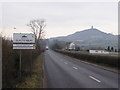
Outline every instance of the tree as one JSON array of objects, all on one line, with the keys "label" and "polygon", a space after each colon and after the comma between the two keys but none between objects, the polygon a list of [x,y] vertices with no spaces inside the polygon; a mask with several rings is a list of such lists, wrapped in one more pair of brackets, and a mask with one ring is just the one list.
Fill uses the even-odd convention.
[{"label": "tree", "polygon": [[67,42],[55,40],[52,42],[51,49],[55,50],[56,49],[65,49],[66,43]]},{"label": "tree", "polygon": [[117,49],[115,49],[115,52],[117,52]]},{"label": "tree", "polygon": [[120,48],[119,47],[118,52],[120,52]]},{"label": "tree", "polygon": [[69,46],[71,42],[65,42],[66,49],[68,50],[69,48]]},{"label": "tree", "polygon": [[31,27],[32,30],[31,30],[33,33],[33,35],[34,33],[36,38],[37,44],[41,38],[42,40],[42,36],[44,32],[44,27],[45,29],[46,24],[44,19],[37,19],[35,20],[30,20],[29,24],[27,26]]},{"label": "tree", "polygon": [[80,51],[80,47],[78,46],[76,46],[75,51]]},{"label": "tree", "polygon": [[114,51],[114,49],[115,48],[111,47],[111,51]]},{"label": "tree", "polygon": [[107,50],[110,51],[110,46],[108,46]]}]

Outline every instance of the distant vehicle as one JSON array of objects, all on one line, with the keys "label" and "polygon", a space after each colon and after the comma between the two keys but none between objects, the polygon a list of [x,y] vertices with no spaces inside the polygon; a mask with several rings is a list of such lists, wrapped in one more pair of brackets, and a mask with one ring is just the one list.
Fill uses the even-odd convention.
[{"label": "distant vehicle", "polygon": [[49,49],[47,45],[45,49],[48,50]]}]

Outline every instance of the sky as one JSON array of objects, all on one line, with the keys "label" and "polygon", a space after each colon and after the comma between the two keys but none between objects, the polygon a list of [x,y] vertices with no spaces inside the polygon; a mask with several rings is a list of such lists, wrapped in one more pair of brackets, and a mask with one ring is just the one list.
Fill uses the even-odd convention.
[{"label": "sky", "polygon": [[[55,2],[54,0],[51,2],[49,2],[45,0],[47,2],[38,2],[34,0],[34,2],[27,2],[29,1],[23,2],[22,0],[19,2],[15,2],[15,0],[8,2],[7,0],[1,3],[0,4],[0,33],[1,31],[3,35],[11,37],[13,34],[14,33],[18,32],[19,33],[30,33],[31,31],[30,27],[27,26],[30,20],[37,19],[44,19],[46,20],[45,35],[46,38],[61,36],[65,36],[76,32],[91,28],[91,26],[95,26],[93,27],[96,28],[104,32],[109,33],[116,35],[118,34],[118,2],[114,0],[108,0],[101,1],[95,0],[89,1],[89,2],[85,0],[85,2],[82,0],[79,2],[76,0],[73,2],[71,0],[66,2],[63,2],[63,0],[60,2]],[[13,28],[15,27],[16,29]]]}]

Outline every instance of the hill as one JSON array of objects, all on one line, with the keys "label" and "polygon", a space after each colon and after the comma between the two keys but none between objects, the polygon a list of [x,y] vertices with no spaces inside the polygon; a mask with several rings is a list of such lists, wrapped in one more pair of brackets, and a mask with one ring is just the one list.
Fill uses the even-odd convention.
[{"label": "hill", "polygon": [[82,30],[84,31],[79,31],[67,36],[58,37],[54,38],[50,38],[50,42],[52,40],[67,41],[76,43],[77,45],[84,46],[96,46],[105,47],[110,46],[117,47],[118,45],[118,35],[114,35],[109,33],[102,32],[102,31],[92,27],[93,28]]}]

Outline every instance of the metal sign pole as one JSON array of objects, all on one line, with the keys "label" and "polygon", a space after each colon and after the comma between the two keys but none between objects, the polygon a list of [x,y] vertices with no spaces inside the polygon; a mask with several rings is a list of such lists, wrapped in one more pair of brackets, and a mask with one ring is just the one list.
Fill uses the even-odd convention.
[{"label": "metal sign pole", "polygon": [[32,50],[29,52],[31,52],[31,56],[30,63],[30,77],[32,74]]},{"label": "metal sign pole", "polygon": [[20,51],[20,80],[21,78],[21,49]]},{"label": "metal sign pole", "polygon": [[[21,66],[22,62],[22,51],[21,50],[26,49],[26,50],[31,49],[35,49],[35,44],[34,46],[35,42],[35,34],[29,33],[13,33],[13,49],[14,49],[18,50],[16,49],[20,50],[20,57],[19,65],[20,73],[19,72],[20,76],[20,81],[22,78],[22,64]],[[30,73],[32,73],[32,59],[31,57],[30,64]],[[31,55],[32,55],[32,54],[31,53]]]}]

